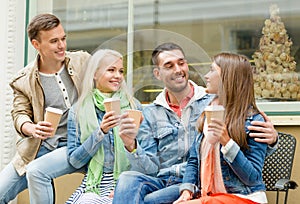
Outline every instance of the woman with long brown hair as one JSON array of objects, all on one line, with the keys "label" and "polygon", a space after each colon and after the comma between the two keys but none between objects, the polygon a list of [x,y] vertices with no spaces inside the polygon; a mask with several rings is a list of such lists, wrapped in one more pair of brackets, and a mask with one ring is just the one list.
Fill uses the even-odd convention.
[{"label": "woman with long brown hair", "polygon": [[[255,102],[252,68],[250,62],[245,56],[229,53],[221,53],[213,57],[213,61],[210,71],[205,77],[207,81],[207,93],[217,94],[211,105],[221,105],[225,107],[224,117],[224,121],[214,118],[208,123],[204,114],[199,118],[199,131],[202,133],[196,138],[195,142],[190,151],[190,155],[182,184],[180,188],[181,192],[181,196],[175,203],[185,202],[190,203],[267,203],[267,198],[265,192],[265,186],[262,179],[262,170],[267,148],[267,144],[256,142],[249,134],[251,131],[247,128],[252,121],[264,121],[263,116],[260,114]],[[200,189],[200,194],[196,200],[192,200],[195,195],[196,189]]]}]

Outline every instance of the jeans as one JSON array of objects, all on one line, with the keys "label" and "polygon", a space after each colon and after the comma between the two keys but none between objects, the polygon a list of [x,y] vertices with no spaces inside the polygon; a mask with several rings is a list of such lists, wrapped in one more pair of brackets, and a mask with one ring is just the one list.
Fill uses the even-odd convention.
[{"label": "jeans", "polygon": [[121,174],[116,185],[114,195],[113,204],[153,204],[158,203],[162,204],[167,203],[172,203],[179,198],[179,185],[181,182],[181,178],[171,176],[165,179],[150,176],[134,171],[126,171]]},{"label": "jeans", "polygon": [[69,164],[67,156],[67,147],[65,146],[59,148],[52,151],[49,150],[42,145],[38,153],[38,158],[34,160],[27,165],[26,175],[20,176],[18,175],[13,166],[10,162],[0,173],[0,179],[1,183],[0,188],[0,204],[5,204],[16,197],[20,192],[28,187],[30,199],[30,204],[53,204],[53,188],[51,183],[52,179],[66,174],[75,172],[77,170]]}]

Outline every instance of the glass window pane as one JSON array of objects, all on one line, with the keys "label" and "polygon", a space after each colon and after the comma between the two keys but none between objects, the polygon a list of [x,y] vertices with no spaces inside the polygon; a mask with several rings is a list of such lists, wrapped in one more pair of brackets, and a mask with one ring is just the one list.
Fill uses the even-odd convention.
[{"label": "glass window pane", "polygon": [[119,1],[110,0],[112,1],[102,0],[84,0],[86,1],[78,0],[53,0],[53,13],[60,17],[67,33],[68,50],[76,50],[81,49],[86,50],[92,53],[97,47],[118,35],[126,33],[128,24],[127,21],[128,11],[127,0]]},{"label": "glass window pane", "polygon": [[158,44],[169,41],[176,42],[184,48],[190,67],[190,78],[200,85],[205,85],[203,78],[210,64],[210,57],[222,51],[236,52],[248,56],[253,64],[256,75],[256,83],[255,88],[258,101],[267,102],[281,102],[300,101],[300,81],[299,77],[300,67],[299,63],[300,53],[300,38],[296,37],[300,35],[300,2],[296,0],[277,1],[278,8],[272,7],[272,2],[265,0],[252,1],[238,0],[221,1],[211,0],[152,0],[134,0],[133,22],[128,22],[128,1],[116,0],[107,1],[99,0],[90,1],[70,0],[62,1],[54,0],[54,12],[64,19],[68,35],[68,49],[84,49],[91,52],[100,45],[123,50],[126,56],[127,44],[127,25],[134,22],[134,52],[129,54],[133,55],[133,88],[136,98],[145,103],[151,102],[161,90],[162,84],[153,78],[150,62],[152,49]]}]

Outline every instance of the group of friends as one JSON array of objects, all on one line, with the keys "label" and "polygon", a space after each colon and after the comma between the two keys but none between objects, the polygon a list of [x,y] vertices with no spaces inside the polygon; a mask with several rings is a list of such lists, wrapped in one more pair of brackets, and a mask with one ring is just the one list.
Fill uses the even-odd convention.
[{"label": "group of friends", "polygon": [[[267,116],[257,108],[254,95],[252,69],[249,60],[243,55],[223,52],[213,57],[210,70],[205,76],[206,88],[199,86],[189,79],[189,67],[183,49],[177,44],[169,42],[158,45],[152,52],[153,75],[164,84],[164,89],[151,104],[144,107],[127,91],[124,76],[123,56],[118,51],[107,49],[98,49],[92,55],[83,51],[70,52],[66,50],[66,34],[60,21],[54,14],[39,14],[32,19],[27,29],[29,40],[38,53],[36,59],[18,72],[9,84],[14,92],[13,107],[11,112],[15,128],[21,138],[17,143],[17,152],[13,159],[0,173],[0,204],[5,204],[14,199],[21,192],[28,187],[31,204],[55,204],[55,194],[53,190],[53,179],[63,175],[75,172],[84,172],[84,177],[81,184],[65,203],[90,203],[139,204],[148,203],[268,203],[262,178],[262,170],[265,157],[275,151],[279,139],[276,130]],[[54,107],[64,111],[54,136],[50,137],[54,130],[51,123],[44,121],[45,107]],[[209,124],[203,110],[209,105],[222,105],[225,109],[224,120],[213,119]],[[118,115],[113,111],[105,112],[104,99],[114,97],[120,98],[122,115]],[[142,111],[142,118],[138,130],[133,119],[128,116],[127,109],[137,109]]]}]

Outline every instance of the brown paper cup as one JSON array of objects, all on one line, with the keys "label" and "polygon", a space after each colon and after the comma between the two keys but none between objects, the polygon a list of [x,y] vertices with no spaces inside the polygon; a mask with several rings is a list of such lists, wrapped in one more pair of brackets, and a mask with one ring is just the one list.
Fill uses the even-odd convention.
[{"label": "brown paper cup", "polygon": [[107,112],[111,111],[115,111],[116,115],[120,115],[121,113],[120,103],[120,99],[116,98],[106,98],[108,99],[104,99],[104,103],[105,111]]},{"label": "brown paper cup", "polygon": [[208,125],[210,122],[211,124],[211,120],[212,118],[217,119],[223,121],[224,121],[224,110],[225,110],[223,106],[221,105],[210,105],[212,106],[207,106],[204,111],[205,111],[205,113]]},{"label": "brown paper cup", "polygon": [[52,124],[52,128],[54,128],[54,131],[53,131],[51,136],[54,136],[55,133],[59,123],[62,115],[63,113],[63,111],[62,110],[50,107],[48,107],[47,106],[46,111],[44,119],[45,118],[44,120],[51,123]]},{"label": "brown paper cup", "polygon": [[133,118],[134,120],[135,126],[136,124],[136,129],[139,129],[141,117],[142,117],[142,112],[138,110],[130,109],[131,110],[126,110],[127,113],[128,111],[129,117],[129,118]]}]

